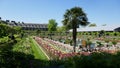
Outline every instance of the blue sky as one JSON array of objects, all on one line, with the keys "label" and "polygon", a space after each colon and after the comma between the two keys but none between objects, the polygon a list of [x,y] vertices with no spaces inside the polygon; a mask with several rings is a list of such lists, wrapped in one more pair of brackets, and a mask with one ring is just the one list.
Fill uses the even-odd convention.
[{"label": "blue sky", "polygon": [[91,23],[96,23],[97,25],[101,25],[105,24],[110,25],[114,25],[112,24],[118,25],[120,22],[120,7],[119,9],[120,4],[120,0],[0,0],[0,18],[1,16],[3,20],[9,19],[7,20],[13,20],[22,22],[22,21],[26,23],[48,23],[48,20],[51,19],[55,19],[59,26],[63,25],[62,24],[61,21],[63,20],[63,16],[66,10],[76,6],[81,7],[82,7],[84,11],[87,15],[88,18]]}]

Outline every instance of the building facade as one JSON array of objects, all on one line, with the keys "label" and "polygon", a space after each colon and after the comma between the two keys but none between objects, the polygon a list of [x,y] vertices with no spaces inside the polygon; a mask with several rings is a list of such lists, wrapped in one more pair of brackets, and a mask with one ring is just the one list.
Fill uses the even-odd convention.
[{"label": "building facade", "polygon": [[21,22],[16,23],[15,21],[10,21],[12,22],[7,21],[7,23],[8,25],[13,27],[14,26],[18,26],[22,28],[24,30],[35,30],[48,31],[48,29],[47,24],[39,24],[27,23],[22,23],[24,22],[20,23]]}]

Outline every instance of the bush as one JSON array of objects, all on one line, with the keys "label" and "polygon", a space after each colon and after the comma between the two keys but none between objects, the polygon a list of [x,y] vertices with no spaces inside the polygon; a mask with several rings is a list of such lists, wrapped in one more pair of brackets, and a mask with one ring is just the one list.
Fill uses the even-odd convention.
[{"label": "bush", "polygon": [[70,44],[71,39],[70,41],[70,39],[66,39],[65,42],[65,44]]},{"label": "bush", "polygon": [[101,52],[103,53],[92,53],[91,55],[87,56],[82,56],[84,55],[79,56],[71,57],[73,58],[68,58],[65,60],[64,60],[63,64],[65,68],[112,68],[110,67],[115,68],[120,68],[120,61],[117,60],[120,60],[119,55],[120,57],[120,52],[119,52],[116,54],[115,55],[107,53]]},{"label": "bush", "polygon": [[112,43],[114,45],[118,44],[117,43],[117,41],[113,40]]},{"label": "bush", "polygon": [[96,42],[98,45],[98,47],[104,46],[103,45],[101,42],[97,41]]},{"label": "bush", "polygon": [[0,43],[3,43],[8,42],[8,37],[2,37],[4,38],[0,38]]}]

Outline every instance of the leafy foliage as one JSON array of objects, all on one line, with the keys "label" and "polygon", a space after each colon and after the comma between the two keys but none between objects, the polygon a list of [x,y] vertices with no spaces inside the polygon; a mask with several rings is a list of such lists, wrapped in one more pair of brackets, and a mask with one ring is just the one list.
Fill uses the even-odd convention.
[{"label": "leafy foliage", "polygon": [[31,48],[30,43],[28,38],[23,38],[20,42],[13,46],[13,51],[21,52],[27,54],[32,54],[33,53]]},{"label": "leafy foliage", "polygon": [[7,36],[11,34],[15,34],[20,33],[21,29],[20,27],[11,27],[5,24],[0,24],[0,38],[4,36]]},{"label": "leafy foliage", "polygon": [[[57,60],[56,64],[54,65],[59,65],[59,67],[66,68],[90,68],[88,67],[93,68],[111,68],[109,67],[115,68],[119,68],[120,66],[120,61],[117,60],[120,60],[119,55],[120,57],[120,52],[119,52],[116,54],[115,55],[107,53],[101,52],[103,53],[92,53],[92,54],[88,56],[83,56],[85,55],[78,56],[67,58],[63,60]],[[114,61],[114,65],[113,63]]]},{"label": "leafy foliage", "polygon": [[98,45],[98,47],[104,46],[103,45],[101,42],[97,41],[96,42]]},{"label": "leafy foliage", "polygon": [[117,40],[113,39],[115,40],[112,40],[112,44],[115,45],[117,44]]},{"label": "leafy foliage", "polygon": [[79,29],[79,25],[83,26],[87,26],[85,25],[89,24],[88,20],[86,15],[82,9],[83,8],[78,7],[74,7],[70,9],[69,9],[65,12],[63,21],[62,21],[64,26],[65,26],[67,30],[72,29],[73,29],[73,41],[74,47],[74,51],[75,53],[76,43],[77,29],[78,27]]},{"label": "leafy foliage", "polygon": [[86,21],[88,21],[88,20],[86,16],[86,15],[82,9],[83,8],[78,7],[74,7],[72,8],[67,10],[64,15],[64,20],[62,21],[64,26],[65,26],[69,29],[73,29],[74,28],[79,27],[79,25],[85,26],[90,23]]},{"label": "leafy foliage", "polygon": [[60,32],[65,32],[66,30],[65,26],[60,26],[62,27],[57,27],[57,31]]},{"label": "leafy foliage", "polygon": [[6,36],[10,35],[9,34],[14,32],[14,29],[4,24],[0,24],[0,37]]},{"label": "leafy foliage", "polygon": [[51,31],[56,31],[57,29],[57,24],[55,20],[54,19],[50,19],[49,22],[48,27],[48,31],[53,32]]},{"label": "leafy foliage", "polygon": [[9,38],[7,37],[2,37],[4,38],[0,38],[0,44],[8,42]]},{"label": "leafy foliage", "polygon": [[92,24],[90,24],[89,27],[94,27],[98,26],[94,23]]}]

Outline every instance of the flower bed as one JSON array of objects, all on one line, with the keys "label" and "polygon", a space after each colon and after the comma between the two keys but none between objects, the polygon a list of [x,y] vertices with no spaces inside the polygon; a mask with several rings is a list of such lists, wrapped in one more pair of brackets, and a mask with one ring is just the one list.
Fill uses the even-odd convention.
[{"label": "flower bed", "polygon": [[[54,59],[62,59],[67,57],[71,57],[77,55],[77,53],[71,52],[70,53],[64,52],[60,50],[55,49],[54,47],[49,45],[50,44],[52,44],[53,46],[53,43],[49,41],[50,42],[47,41],[46,43],[42,38],[36,37],[33,38],[37,41],[37,43],[48,53],[46,54],[50,54],[48,55]],[[54,45],[56,44],[56,46],[60,46],[58,45],[57,44],[57,43],[54,43]],[[62,45],[61,44],[61,46],[62,46]]]},{"label": "flower bed", "polygon": [[52,40],[45,38],[44,40],[48,42],[54,46],[58,49],[65,52],[70,53],[68,52],[73,52],[73,47],[67,44],[60,43],[60,42]]}]

